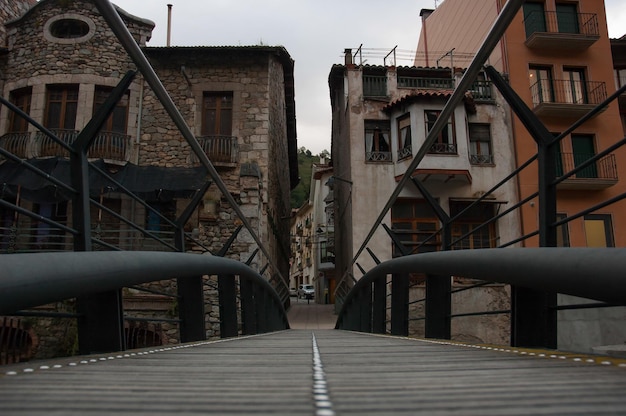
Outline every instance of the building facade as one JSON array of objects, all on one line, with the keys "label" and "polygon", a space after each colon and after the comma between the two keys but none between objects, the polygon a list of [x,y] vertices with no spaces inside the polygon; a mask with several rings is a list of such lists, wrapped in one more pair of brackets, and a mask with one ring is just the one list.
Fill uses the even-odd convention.
[{"label": "building facade", "polygon": [[[614,92],[619,81],[611,61],[611,49],[603,1],[587,0],[569,1],[542,0],[525,2],[489,59],[489,63],[506,76],[510,85],[550,132],[558,136]],[[602,247],[625,246],[626,236],[622,231],[626,226],[625,205],[623,200],[580,215],[587,208],[599,205],[623,193],[626,189],[623,179],[626,149],[620,147],[557,185],[557,219],[563,220],[573,217],[558,228],[556,245],[578,247]],[[481,0],[470,3],[460,0],[446,0],[436,10],[422,10],[423,25],[415,61],[417,65],[438,58],[443,53],[452,53],[455,60],[471,59],[480,46],[498,13],[506,2],[502,0]],[[623,129],[616,99],[604,110],[565,136],[558,145],[556,169],[557,177],[575,168],[623,138]],[[623,312],[601,310],[587,313],[579,311],[559,311],[559,348],[588,351],[599,345],[624,343],[626,336],[621,324]],[[522,165],[537,153],[537,144],[519,119],[512,116],[511,130],[516,167]],[[539,176],[536,162],[516,176],[520,201],[529,198],[538,190]],[[521,207],[522,235],[530,235],[539,228],[538,198],[532,198]],[[522,243],[526,247],[539,246],[539,237],[533,235]],[[559,296],[559,305],[583,302],[583,300]],[[446,31],[450,27],[460,28],[452,33]]]},{"label": "building facade", "polygon": [[[293,61],[284,47],[256,46],[218,47],[147,47],[155,23],[115,8],[143,51],[199,143],[272,258],[256,253],[257,245],[247,230],[240,231],[226,256],[250,263],[259,271],[270,261],[277,267],[266,273],[287,279],[289,274],[289,192],[297,183],[296,139]],[[2,96],[70,145],[125,74],[137,69],[91,0],[42,0],[38,2],[0,2],[7,42],[0,59],[0,68],[3,75]],[[136,202],[119,189],[92,184],[91,195],[100,205],[91,208],[92,235],[111,246],[126,250],[172,250],[175,244],[172,224],[210,177],[141,74],[137,74],[88,152],[91,162],[109,173],[146,201],[147,207]],[[0,111],[0,147],[54,175],[66,167],[68,152],[3,105]],[[213,183],[183,228],[196,241],[186,246],[187,251],[217,253],[242,223]],[[71,227],[72,209],[70,198],[49,184],[28,182],[6,157],[1,166],[4,201]],[[47,224],[3,206],[1,210],[2,253],[72,250],[71,236]],[[172,311],[171,299],[150,297],[151,310]],[[175,332],[161,332],[162,343],[177,342]],[[162,239],[165,245],[145,237],[145,231]],[[133,297],[132,310],[141,310],[141,301]],[[135,227],[117,218],[117,214],[133,222]],[[151,297],[133,292],[128,296]],[[109,248],[96,244],[98,250]]]},{"label": "building facade", "polygon": [[[357,65],[351,50],[346,50],[345,64],[333,66],[329,76],[333,122],[332,146],[336,274],[343,281],[356,279],[379,262],[401,255],[452,249],[492,248],[519,236],[519,223],[515,215],[494,220],[496,214],[517,202],[516,186],[509,184],[480,202],[475,202],[514,167],[512,143],[509,133],[510,120],[501,99],[488,82],[477,80],[472,90],[455,109],[447,124],[415,171],[409,173],[413,181],[404,187],[382,222],[404,246],[405,252],[392,242],[391,237],[380,224],[358,259],[354,257],[398,183],[409,167],[462,74],[460,69],[438,67],[408,67]],[[499,317],[492,321],[466,320],[453,322],[452,335],[454,339],[479,340],[496,343],[506,337],[507,317]],[[500,308],[508,303],[505,286],[495,285],[474,298],[459,302],[453,300],[453,311],[460,313],[479,304]],[[423,276],[415,275],[412,279],[412,299],[423,297]],[[445,241],[441,232],[445,220],[454,217],[458,218],[450,224],[452,241]],[[418,324],[410,330],[416,334],[423,334],[423,326]],[[454,284],[462,286],[468,283],[454,278]],[[477,229],[480,224],[493,219],[488,226]]]}]

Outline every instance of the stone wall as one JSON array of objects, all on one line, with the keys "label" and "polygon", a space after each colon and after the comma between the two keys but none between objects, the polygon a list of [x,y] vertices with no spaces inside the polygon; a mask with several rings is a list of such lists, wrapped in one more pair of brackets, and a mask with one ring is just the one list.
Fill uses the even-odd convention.
[{"label": "stone wall", "polygon": [[0,47],[6,46],[6,30],[4,24],[21,16],[31,7],[36,4],[36,0],[0,0]]}]

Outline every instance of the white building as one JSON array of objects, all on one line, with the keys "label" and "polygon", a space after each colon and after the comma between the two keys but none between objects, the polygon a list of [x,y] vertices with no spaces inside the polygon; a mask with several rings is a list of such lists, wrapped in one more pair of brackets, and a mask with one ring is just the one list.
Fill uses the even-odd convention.
[{"label": "white building", "polygon": [[[332,156],[334,171],[335,240],[337,277],[344,282],[358,278],[377,263],[366,249],[353,259],[419,149],[461,76],[461,71],[448,68],[432,68],[358,65],[354,63],[351,49],[346,51],[345,65],[336,65],[330,70],[329,81],[333,119]],[[447,125],[411,176],[414,182],[408,182],[382,221],[411,253],[448,249],[491,248],[512,241],[520,235],[518,217],[509,215],[482,227],[477,226],[518,202],[514,183],[507,184],[457,218],[451,225],[452,244],[442,248],[442,216],[454,217],[488,191],[515,168],[508,107],[488,81],[477,80],[472,90],[456,108]],[[385,261],[400,254],[387,231],[380,224],[366,247],[378,260]],[[465,332],[472,332],[471,336],[486,340],[492,338],[475,333],[474,329],[467,330],[453,325],[453,337],[463,338]],[[502,286],[500,295],[475,301],[500,304],[509,302]],[[413,283],[419,286],[419,277],[414,276]],[[461,307],[466,308],[470,302],[465,302]]]}]

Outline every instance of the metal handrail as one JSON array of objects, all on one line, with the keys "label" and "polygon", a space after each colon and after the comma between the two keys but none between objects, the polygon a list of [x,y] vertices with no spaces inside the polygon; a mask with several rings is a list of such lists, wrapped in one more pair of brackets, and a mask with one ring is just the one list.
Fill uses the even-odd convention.
[{"label": "metal handrail", "polygon": [[173,278],[191,278],[203,275],[214,275],[237,276],[259,288],[259,296],[254,298],[260,302],[267,300],[263,305],[272,307],[267,323],[270,330],[289,329],[286,313],[281,299],[269,282],[246,264],[230,259],[215,256],[181,253],[130,251],[78,252],[15,254],[2,255],[2,279],[0,279],[0,315],[10,315],[20,310],[76,297],[100,293],[140,284]]},{"label": "metal handrail", "polygon": [[375,281],[379,279],[386,279],[391,275],[392,281],[397,274],[420,273],[446,278],[457,276],[519,286],[547,292],[556,292],[626,306],[626,282],[623,278],[623,272],[626,268],[626,248],[539,248],[482,249],[438,252],[417,254],[397,258],[383,262],[372,269],[357,281],[344,300],[337,319],[336,329],[365,330],[350,317],[354,314],[363,314],[372,309],[372,296],[361,296],[365,291],[370,292]]}]

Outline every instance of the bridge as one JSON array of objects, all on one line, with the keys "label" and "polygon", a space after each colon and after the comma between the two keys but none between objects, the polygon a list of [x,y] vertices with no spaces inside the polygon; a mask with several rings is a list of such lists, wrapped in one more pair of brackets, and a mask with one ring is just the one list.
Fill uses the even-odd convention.
[{"label": "bridge", "polygon": [[334,315],[331,305],[308,304],[301,301],[294,304],[289,314],[292,329],[267,334],[154,348],[68,358],[3,367],[0,379],[0,397],[3,415],[75,414],[85,415],[221,414],[244,415],[252,414],[375,415],[520,415],[525,414],[557,415],[570,414],[617,415],[626,412],[626,361],[557,351],[470,344],[441,340],[414,339],[334,330]]},{"label": "bridge", "polygon": [[[204,255],[185,253],[184,241],[193,237],[182,228],[185,215],[176,222],[175,252],[123,252],[89,236],[89,205],[94,203],[86,192],[57,182],[74,193],[78,221],[75,229],[49,222],[74,236],[76,252],[7,254],[0,257],[0,314],[7,316],[32,316],[32,307],[77,298],[77,312],[50,316],[78,321],[79,356],[5,365],[0,370],[1,414],[296,414],[335,415],[348,414],[508,415],[525,414],[625,414],[626,361],[616,357],[559,351],[555,347],[556,293],[580,296],[595,302],[567,308],[607,308],[626,305],[626,251],[622,248],[554,248],[557,226],[626,198],[624,194],[556,222],[556,184],[626,143],[626,138],[559,178],[542,175],[539,193],[541,221],[537,234],[543,247],[534,249],[502,248],[409,254],[391,234],[391,238],[403,256],[380,263],[357,279],[344,277],[337,291],[337,311],[330,306],[291,300],[283,279],[224,257],[236,233],[218,254]],[[515,293],[511,310],[485,312],[511,315],[511,345],[474,344],[451,340],[450,276],[464,277],[485,282],[511,285]],[[179,327],[181,343],[130,349],[126,342],[119,299],[121,289],[173,278],[177,280],[177,317],[169,319]],[[183,120],[179,119],[166,93],[105,0],[95,2],[166,108],[214,181],[268,259],[268,254]],[[436,123],[363,245],[363,250],[417,164],[488,55],[522,2],[509,0],[494,28]],[[85,157],[90,141],[133,75],[129,73],[71,147],[67,145],[73,169],[86,173],[91,167]],[[554,173],[553,142],[544,140],[542,127],[498,78],[498,73],[489,73],[517,113],[538,136],[540,170]],[[424,273],[424,316],[412,316],[415,302],[408,299],[411,273]],[[216,338],[206,339],[205,286],[214,290],[219,330]],[[426,336],[411,334],[410,323],[423,320]],[[621,90],[590,113],[598,112],[625,90]],[[31,216],[18,206],[2,201],[3,206]],[[104,246],[109,251],[90,251],[92,243]],[[1,98],[1,103],[19,114],[20,110]],[[4,158],[15,159],[6,149],[0,149]],[[589,118],[590,114],[572,126],[571,130]],[[452,219],[441,220],[448,227]]]}]

